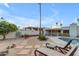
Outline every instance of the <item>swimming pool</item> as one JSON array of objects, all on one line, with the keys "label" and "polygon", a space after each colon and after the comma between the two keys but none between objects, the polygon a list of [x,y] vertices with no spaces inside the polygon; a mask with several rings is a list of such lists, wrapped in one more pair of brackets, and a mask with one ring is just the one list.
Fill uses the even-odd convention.
[{"label": "swimming pool", "polygon": [[[79,47],[79,39],[73,39],[74,40],[70,43],[73,44],[77,44]],[[70,41],[71,39],[72,38],[58,38],[66,42]]]}]

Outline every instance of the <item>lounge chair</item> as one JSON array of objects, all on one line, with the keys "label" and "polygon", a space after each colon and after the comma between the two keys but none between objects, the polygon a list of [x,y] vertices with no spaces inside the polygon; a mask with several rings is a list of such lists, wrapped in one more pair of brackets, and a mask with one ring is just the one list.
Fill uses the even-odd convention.
[{"label": "lounge chair", "polygon": [[8,54],[8,49],[3,50],[5,51],[0,52],[0,56],[6,56],[4,55]]},{"label": "lounge chair", "polygon": [[70,46],[69,48],[70,43],[74,40],[70,40],[67,44],[62,47],[62,46],[52,44],[48,43],[46,43],[46,47],[51,49],[55,49],[53,48],[58,49],[64,54],[63,50],[70,51],[68,50],[72,47]]},{"label": "lounge chair", "polygon": [[7,54],[1,53],[0,52],[0,56],[5,56]]},{"label": "lounge chair", "polygon": [[54,50],[44,47],[37,49],[34,51],[35,56],[39,56],[37,54],[37,52],[43,55],[44,56],[73,56],[78,47],[79,46],[74,45],[66,54],[61,53],[55,50]]}]

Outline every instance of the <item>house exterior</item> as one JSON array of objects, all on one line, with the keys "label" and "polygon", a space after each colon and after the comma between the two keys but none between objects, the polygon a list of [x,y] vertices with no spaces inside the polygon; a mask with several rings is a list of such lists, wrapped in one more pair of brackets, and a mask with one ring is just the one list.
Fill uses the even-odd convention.
[{"label": "house exterior", "polygon": [[41,28],[35,27],[26,27],[22,29],[18,32],[21,32],[21,35],[27,35],[34,36],[39,35],[39,30],[43,30],[43,28],[39,29]]},{"label": "house exterior", "polygon": [[[6,35],[6,39],[9,39],[16,38],[16,32],[11,32]],[[2,37],[4,36],[0,35],[0,39],[4,38]]]},{"label": "house exterior", "polygon": [[72,23],[71,25],[70,23],[69,34],[72,38],[73,37],[79,37],[79,27],[77,23]]},{"label": "house exterior", "polygon": [[61,28],[54,28],[46,29],[46,33],[48,33],[48,35],[58,36],[65,35],[67,36],[69,33],[69,27],[63,27]]},{"label": "house exterior", "polygon": [[[7,34],[6,37],[7,38],[15,38],[23,36],[38,36],[39,34],[39,30],[41,30],[44,35],[51,36],[66,36],[75,37],[79,37],[79,27],[77,23],[74,23],[70,24],[70,25],[65,27],[61,27],[49,28],[41,28],[41,29],[38,27],[25,27],[21,29],[16,32],[12,32]],[[0,39],[2,39],[2,36],[0,34]]]},{"label": "house exterior", "polygon": [[77,23],[73,23],[68,26],[64,27],[48,28],[41,28],[41,29],[38,27],[26,27],[22,29],[19,30],[20,34],[20,35],[24,35],[35,36],[39,35],[39,30],[40,30],[45,34],[43,35],[47,35],[51,36],[49,35],[56,36],[65,36],[78,37],[79,35],[79,27]]},{"label": "house exterior", "polygon": [[[61,35],[65,34],[63,35],[68,36],[69,34],[69,27],[63,27],[61,28],[41,28],[41,31],[42,31],[44,35],[53,35],[54,36]],[[21,35],[24,35],[35,36],[39,35],[39,32],[40,28],[36,27],[28,27],[24,28],[19,31]]]}]

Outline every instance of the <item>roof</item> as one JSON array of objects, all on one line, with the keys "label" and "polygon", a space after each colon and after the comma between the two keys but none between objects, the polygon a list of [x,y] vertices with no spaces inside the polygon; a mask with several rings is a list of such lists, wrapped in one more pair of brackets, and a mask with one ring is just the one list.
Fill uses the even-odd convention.
[{"label": "roof", "polygon": [[67,25],[66,27],[62,27],[63,30],[69,30],[69,27]]}]

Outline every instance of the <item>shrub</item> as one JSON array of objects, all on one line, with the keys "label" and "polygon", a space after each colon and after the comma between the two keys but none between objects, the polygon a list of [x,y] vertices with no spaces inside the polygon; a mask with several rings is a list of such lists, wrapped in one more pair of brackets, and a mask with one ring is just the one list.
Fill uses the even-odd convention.
[{"label": "shrub", "polygon": [[4,36],[3,37],[3,41],[4,40],[6,39],[6,35],[11,32],[14,32],[18,30],[18,28],[15,24],[8,22],[2,18],[0,20],[0,35]]},{"label": "shrub", "polygon": [[44,41],[48,39],[44,36],[46,35],[41,34],[40,36],[39,34],[39,40],[42,41]]}]

